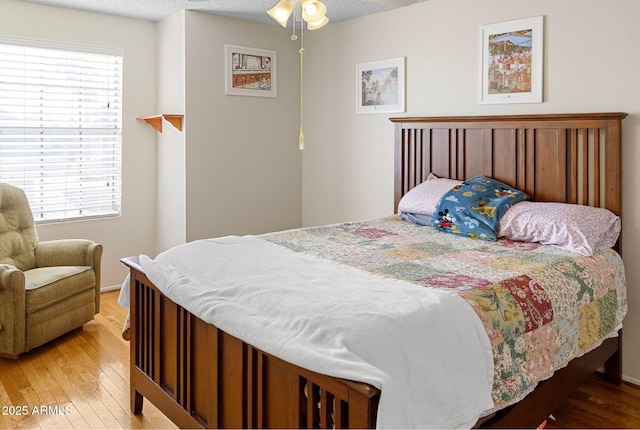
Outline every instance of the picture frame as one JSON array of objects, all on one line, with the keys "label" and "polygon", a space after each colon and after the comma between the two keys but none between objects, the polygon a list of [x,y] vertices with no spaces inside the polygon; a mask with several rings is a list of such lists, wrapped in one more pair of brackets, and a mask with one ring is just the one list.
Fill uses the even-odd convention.
[{"label": "picture frame", "polygon": [[356,114],[389,113],[405,112],[405,57],[401,57],[391,59],[361,63],[356,65]]},{"label": "picture frame", "polygon": [[480,98],[480,103],[539,103],[543,101],[543,52],[544,48],[543,21],[543,16],[529,18],[480,26],[480,67],[481,71]]},{"label": "picture frame", "polygon": [[276,51],[270,50],[232,45],[225,45],[225,95],[232,95],[266,97],[277,97],[277,62]]}]

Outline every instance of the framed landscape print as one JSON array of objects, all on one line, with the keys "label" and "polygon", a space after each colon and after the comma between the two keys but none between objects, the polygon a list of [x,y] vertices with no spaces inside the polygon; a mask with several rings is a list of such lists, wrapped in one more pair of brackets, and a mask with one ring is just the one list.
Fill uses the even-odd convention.
[{"label": "framed landscape print", "polygon": [[542,102],[543,68],[543,16],[530,18],[482,26],[480,30],[481,46],[481,88],[480,103],[531,103]]},{"label": "framed landscape print", "polygon": [[399,58],[357,64],[356,69],[356,83],[357,103],[356,110],[357,114],[405,112],[405,60],[403,56]]},{"label": "framed landscape print", "polygon": [[230,45],[225,45],[225,94],[230,95],[234,95],[268,97],[277,97],[276,51]]}]

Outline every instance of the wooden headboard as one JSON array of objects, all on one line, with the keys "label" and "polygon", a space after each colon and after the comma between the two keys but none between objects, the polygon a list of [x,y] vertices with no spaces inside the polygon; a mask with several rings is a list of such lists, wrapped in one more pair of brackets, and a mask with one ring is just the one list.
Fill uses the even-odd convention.
[{"label": "wooden headboard", "polygon": [[620,216],[621,208],[621,122],[627,113],[591,113],[585,114],[482,116],[390,118],[395,124],[395,211],[401,198],[406,192],[426,179],[430,172],[441,177],[464,180],[479,175],[489,176],[526,192],[536,201],[549,201],[581,204],[607,208]]}]

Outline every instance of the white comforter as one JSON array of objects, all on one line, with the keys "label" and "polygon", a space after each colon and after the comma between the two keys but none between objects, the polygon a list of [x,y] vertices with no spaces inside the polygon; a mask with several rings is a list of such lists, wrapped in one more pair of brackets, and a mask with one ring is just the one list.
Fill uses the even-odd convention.
[{"label": "white comforter", "polygon": [[202,319],[266,352],[302,367],[324,374],[368,383],[382,389],[378,413],[377,428],[446,428],[469,427],[487,410],[492,408],[493,359],[489,340],[481,322],[467,302],[454,294],[380,276],[286,249],[252,236],[230,237],[196,241],[166,251],[153,260],[141,255],[140,262],[150,280],[168,297]]}]

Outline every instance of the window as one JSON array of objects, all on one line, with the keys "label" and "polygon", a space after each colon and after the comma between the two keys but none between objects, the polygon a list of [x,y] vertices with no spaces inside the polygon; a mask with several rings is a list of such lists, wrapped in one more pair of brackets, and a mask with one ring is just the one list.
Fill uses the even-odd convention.
[{"label": "window", "polygon": [[23,187],[28,197],[36,222],[45,222],[120,215],[121,209],[122,83],[123,61],[122,52],[117,50],[60,44],[16,38],[0,37],[0,181]]}]

